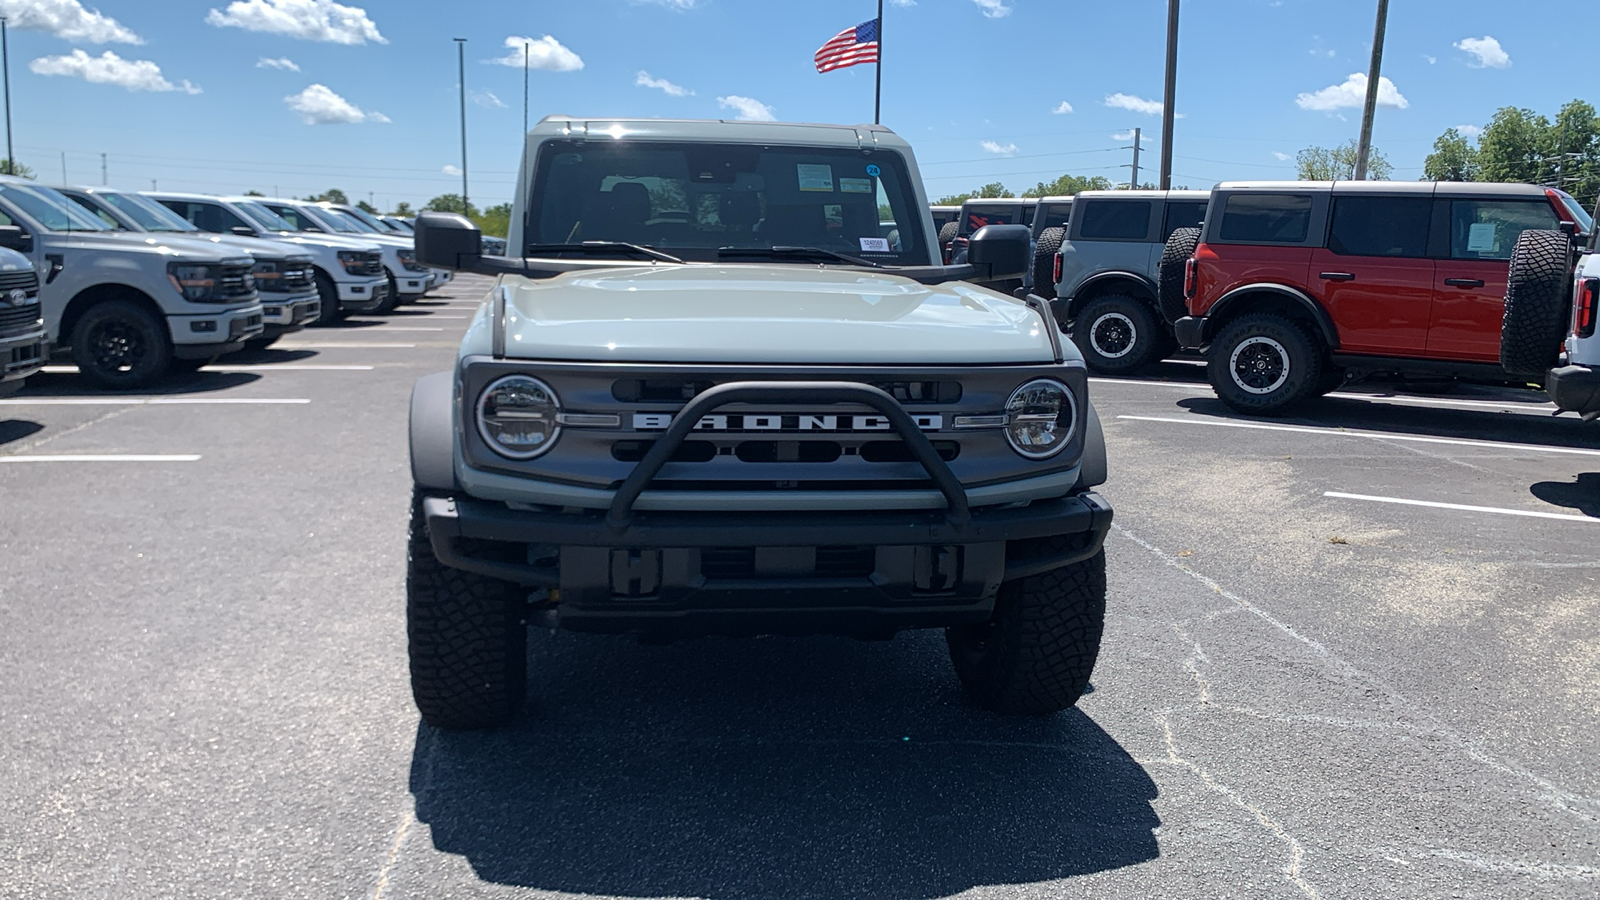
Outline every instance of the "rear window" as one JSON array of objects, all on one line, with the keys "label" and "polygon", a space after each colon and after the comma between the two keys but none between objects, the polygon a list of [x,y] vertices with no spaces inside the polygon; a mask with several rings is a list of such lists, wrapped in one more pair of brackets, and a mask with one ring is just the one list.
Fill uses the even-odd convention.
[{"label": "rear window", "polygon": [[1307,238],[1311,216],[1312,196],[1305,194],[1272,194],[1242,193],[1229,196],[1223,210],[1220,234],[1221,240],[1248,243],[1300,243]]},{"label": "rear window", "polygon": [[1558,227],[1558,218],[1547,200],[1456,200],[1451,203],[1451,258],[1509,260],[1512,249],[1523,231],[1532,229],[1553,230]]},{"label": "rear window", "polygon": [[1117,201],[1097,201],[1084,204],[1078,215],[1081,222],[1080,238],[1090,240],[1125,240],[1142,241],[1147,237],[1153,205],[1153,201]]},{"label": "rear window", "polygon": [[1162,236],[1164,242],[1173,232],[1180,228],[1198,228],[1203,221],[1208,203],[1204,201],[1185,201],[1181,202],[1172,202],[1167,204]]},{"label": "rear window", "polygon": [[1428,197],[1352,197],[1336,198],[1327,248],[1337,254],[1347,255],[1420,258],[1428,256],[1428,240],[1433,204]]},{"label": "rear window", "polygon": [[1066,227],[1069,222],[1072,204],[1065,203],[1063,204],[1052,204],[1041,207],[1037,215],[1043,220],[1039,228]]},{"label": "rear window", "polygon": [[1008,207],[997,209],[968,209],[962,219],[961,235],[969,235],[988,225],[1013,224],[1020,224],[1021,207]]}]

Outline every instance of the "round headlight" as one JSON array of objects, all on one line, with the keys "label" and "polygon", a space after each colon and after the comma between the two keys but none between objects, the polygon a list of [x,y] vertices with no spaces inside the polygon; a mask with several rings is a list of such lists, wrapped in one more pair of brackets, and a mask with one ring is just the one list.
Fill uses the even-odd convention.
[{"label": "round headlight", "polygon": [[1020,385],[1008,400],[1006,436],[1013,449],[1021,455],[1033,459],[1045,459],[1061,451],[1071,439],[1075,427],[1076,413],[1075,399],[1067,386],[1053,380],[1039,379]]},{"label": "round headlight", "polygon": [[538,379],[522,375],[512,375],[496,380],[485,389],[477,403],[477,425],[483,440],[496,452],[506,457],[521,460],[532,459],[547,451],[557,439],[560,431],[557,421],[560,405],[558,397],[548,385]]}]

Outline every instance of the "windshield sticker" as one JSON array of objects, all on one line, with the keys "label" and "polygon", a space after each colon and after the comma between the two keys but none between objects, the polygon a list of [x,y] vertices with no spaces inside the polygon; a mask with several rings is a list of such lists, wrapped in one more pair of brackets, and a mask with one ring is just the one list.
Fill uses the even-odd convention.
[{"label": "windshield sticker", "polygon": [[891,252],[889,241],[885,238],[875,237],[863,237],[859,239],[860,249],[864,252],[875,252],[886,253]]},{"label": "windshield sticker", "polygon": [[1497,234],[1497,227],[1495,223],[1477,223],[1470,225],[1467,248],[1469,252],[1494,252],[1498,249]]},{"label": "windshield sticker", "polygon": [[803,192],[827,192],[832,193],[834,189],[834,180],[831,165],[819,164],[797,164],[799,190]]},{"label": "windshield sticker", "polygon": [[880,176],[881,170],[879,166],[875,164],[869,164],[866,168],[866,174],[872,178],[876,178]]},{"label": "windshield sticker", "polygon": [[871,179],[842,177],[839,180],[839,190],[844,193],[854,193],[869,194],[874,193],[874,187]]}]

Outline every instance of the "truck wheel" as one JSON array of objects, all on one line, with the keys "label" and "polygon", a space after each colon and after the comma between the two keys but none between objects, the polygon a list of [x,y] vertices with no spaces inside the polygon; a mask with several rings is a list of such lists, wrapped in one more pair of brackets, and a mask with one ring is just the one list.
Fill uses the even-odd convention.
[{"label": "truck wheel", "polygon": [[1325,384],[1323,353],[1310,333],[1299,323],[1274,314],[1257,313],[1243,316],[1228,324],[1212,343],[1207,355],[1207,377],[1220,399],[1236,411],[1254,415],[1280,415],[1312,396]]},{"label": "truck wheel", "polygon": [[102,387],[118,389],[143,387],[165,374],[172,359],[170,339],[164,322],[138,304],[121,300],[111,300],[97,304],[82,315],[71,332],[72,356],[81,373]]},{"label": "truck wheel", "polygon": [[369,315],[375,315],[386,316],[394,312],[400,304],[400,296],[398,292],[398,282],[394,275],[386,270],[388,293],[379,306],[364,314]]},{"label": "truck wheel", "polygon": [[348,317],[349,312],[341,308],[337,289],[330,277],[318,271],[315,276],[315,282],[319,296],[320,306],[318,317],[310,324],[324,327],[332,325]]},{"label": "truck wheel", "polygon": [[940,230],[938,236],[939,251],[945,263],[949,264],[951,258],[950,245],[959,232],[959,222],[948,222]]},{"label": "truck wheel", "polygon": [[1158,277],[1159,304],[1162,313],[1169,323],[1189,315],[1184,286],[1187,261],[1194,255],[1200,240],[1200,228],[1178,228],[1169,236],[1159,263]]},{"label": "truck wheel", "polygon": [[1161,345],[1160,334],[1164,328],[1149,305],[1127,294],[1110,294],[1098,298],[1085,305],[1074,318],[1071,329],[1071,338],[1083,355],[1090,371],[1099,374],[1120,375],[1129,374],[1157,359]]},{"label": "truck wheel", "polygon": [[982,707],[1009,714],[1043,715],[1073,707],[1089,683],[1103,634],[1106,598],[1105,555],[1103,551],[1081,562],[1002,584],[993,616],[986,622],[946,629],[946,636],[953,667],[970,697]]},{"label": "truck wheel", "polygon": [[408,546],[406,615],[411,682],[414,699],[424,721],[435,727],[449,729],[485,728],[503,724],[515,715],[522,705],[526,680],[526,626],[523,620],[524,592],[514,584],[447,567],[434,554],[422,512],[422,493],[414,492]]},{"label": "truck wheel", "polygon": [[1502,367],[1512,374],[1543,379],[1548,369],[1556,365],[1570,316],[1570,239],[1560,231],[1530,230],[1522,233],[1513,249],[1504,304],[1500,356]]},{"label": "truck wheel", "polygon": [[1060,226],[1043,229],[1038,239],[1033,258],[1033,292],[1048,299],[1053,299],[1057,297],[1054,273],[1054,259],[1064,240],[1065,229]]}]

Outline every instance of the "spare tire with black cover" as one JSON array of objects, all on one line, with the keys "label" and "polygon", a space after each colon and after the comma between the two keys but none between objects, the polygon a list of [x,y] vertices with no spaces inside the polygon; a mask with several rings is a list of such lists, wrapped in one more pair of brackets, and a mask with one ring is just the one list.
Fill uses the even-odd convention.
[{"label": "spare tire with black cover", "polygon": [[1170,324],[1189,315],[1184,286],[1187,261],[1193,256],[1199,244],[1201,231],[1197,228],[1180,228],[1174,230],[1167,240],[1159,265],[1158,276],[1159,306],[1163,315]]},{"label": "spare tire with black cover", "polygon": [[940,230],[938,236],[939,250],[946,263],[950,261],[949,253],[950,245],[959,232],[959,222],[952,221],[945,224]]},{"label": "spare tire with black cover", "polygon": [[1048,299],[1057,298],[1054,271],[1054,259],[1064,240],[1065,228],[1057,226],[1044,229],[1040,234],[1035,247],[1033,265],[1033,293]]},{"label": "spare tire with black cover", "polygon": [[1559,231],[1530,230],[1522,233],[1514,246],[1504,302],[1500,356],[1502,367],[1511,373],[1540,379],[1556,364],[1570,314],[1570,238]]}]

